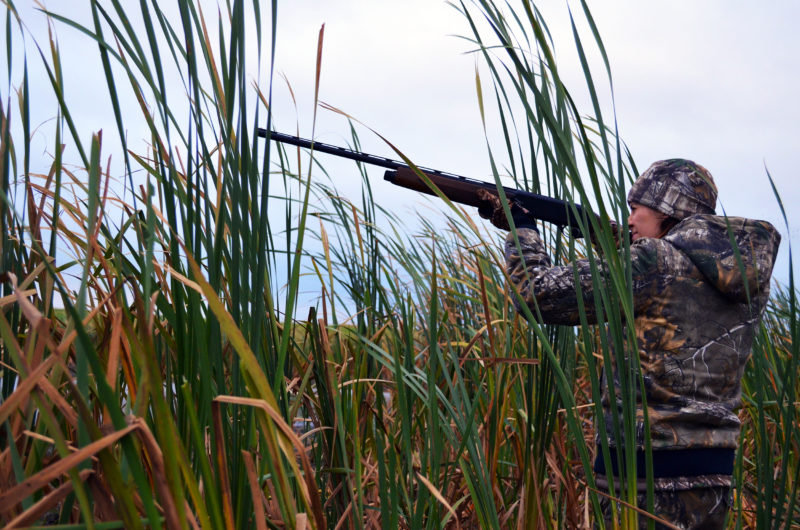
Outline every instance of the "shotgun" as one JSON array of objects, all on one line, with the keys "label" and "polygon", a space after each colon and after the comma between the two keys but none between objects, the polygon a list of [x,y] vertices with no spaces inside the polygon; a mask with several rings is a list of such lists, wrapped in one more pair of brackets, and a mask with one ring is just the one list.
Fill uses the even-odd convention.
[{"label": "shotgun", "polygon": [[[386,168],[384,179],[396,185],[419,192],[431,195],[436,195],[432,188],[408,165],[398,161],[289,135],[259,128],[258,136],[277,142],[301,147],[328,154]],[[515,201],[528,210],[533,218],[555,224],[560,228],[569,227],[575,237],[582,237],[579,227],[578,219],[585,215],[594,215],[591,211],[575,204],[574,209],[565,201],[513,188],[502,187],[509,201]],[[477,194],[478,189],[484,189],[496,195],[498,191],[495,184],[465,177],[433,169],[418,167],[442,193],[452,201],[475,207],[483,205]]]}]

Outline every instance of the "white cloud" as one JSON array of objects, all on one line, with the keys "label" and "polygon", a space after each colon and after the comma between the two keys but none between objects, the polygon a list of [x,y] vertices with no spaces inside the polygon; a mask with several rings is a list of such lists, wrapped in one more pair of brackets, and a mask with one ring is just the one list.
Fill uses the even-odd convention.
[{"label": "white cloud", "polygon": [[[722,202],[729,214],[769,219],[783,229],[763,165],[768,166],[789,209],[791,226],[800,226],[800,190],[797,184],[797,148],[800,132],[800,37],[794,26],[800,17],[800,4],[789,0],[760,3],[720,0],[685,2],[617,0],[590,3],[611,61],[620,129],[641,169],[656,159],[678,156],[692,158],[711,169],[720,185]],[[320,98],[373,126],[421,164],[480,178],[490,173],[475,93],[474,56],[464,54],[473,46],[450,35],[470,33],[465,19],[444,2],[425,0],[386,1],[382,0],[293,0],[279,3],[276,69],[288,76],[300,105],[297,117],[283,82],[277,80],[273,99],[277,126],[293,131],[296,117],[301,122],[301,134],[310,135],[318,29],[326,23]],[[96,47],[74,31],[61,26],[57,29],[65,58],[69,57],[70,93],[82,91],[84,100],[74,102],[88,130],[115,128],[104,102],[107,98],[104,79],[97,64],[83,58],[96,56]],[[583,77],[574,50],[565,2],[542,3],[555,42],[561,73],[573,89],[582,109],[589,111],[588,101],[577,87]],[[322,142],[343,142],[349,133],[344,118],[321,111],[317,131]],[[363,149],[388,156],[392,154],[379,139],[362,130]],[[571,4],[586,42],[591,42],[577,2]],[[598,53],[590,53],[598,83],[603,77]],[[204,2],[207,20],[216,20],[214,1]],[[37,110],[40,121],[55,114],[54,107]],[[404,194],[392,189],[391,200],[398,207]],[[490,123],[490,137],[498,135],[497,123]],[[266,62],[262,63],[261,83],[266,84]],[[783,260],[789,239],[797,243],[797,231],[784,243]],[[411,193],[404,199],[414,205],[419,200]],[[42,32],[41,16],[36,28]]]}]

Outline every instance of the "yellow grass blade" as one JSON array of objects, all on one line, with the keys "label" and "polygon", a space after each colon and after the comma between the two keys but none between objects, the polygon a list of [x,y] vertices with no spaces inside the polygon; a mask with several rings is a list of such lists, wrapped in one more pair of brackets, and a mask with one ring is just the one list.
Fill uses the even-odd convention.
[{"label": "yellow grass blade", "polygon": [[135,423],[100,439],[59,460],[12,488],[0,494],[0,512],[7,511],[52,481],[59,478],[80,463],[112,445],[122,438],[138,428]]}]

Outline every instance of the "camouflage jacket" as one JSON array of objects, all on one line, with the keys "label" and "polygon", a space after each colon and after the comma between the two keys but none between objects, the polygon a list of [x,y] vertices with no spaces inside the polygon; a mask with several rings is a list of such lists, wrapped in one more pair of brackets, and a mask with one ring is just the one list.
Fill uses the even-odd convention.
[{"label": "camouflage jacket", "polygon": [[[771,274],[780,239],[778,232],[767,222],[707,215],[695,215],[682,221],[661,239],[641,238],[630,246],[635,332],[647,403],[653,449],[677,449],[701,447],[735,448],[741,424],[735,411],[741,404],[741,378],[762,313],[768,300]],[[506,263],[511,283],[535,315],[537,306],[544,323],[578,325],[579,321],[576,281],[580,282],[589,321],[595,322],[590,263],[583,259],[564,266],[553,266],[538,233],[533,229],[521,228],[517,231],[522,251],[520,255],[510,233],[505,244]],[[612,433],[608,383],[604,382],[603,406],[606,425]],[[643,412],[640,404],[637,413],[637,447],[643,448]],[[739,250],[740,262],[731,244],[728,225]],[[613,386],[620,387],[615,373]]]}]

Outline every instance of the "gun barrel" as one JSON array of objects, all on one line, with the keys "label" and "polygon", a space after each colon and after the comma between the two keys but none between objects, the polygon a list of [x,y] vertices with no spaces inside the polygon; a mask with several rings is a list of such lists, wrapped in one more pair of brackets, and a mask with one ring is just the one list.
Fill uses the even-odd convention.
[{"label": "gun barrel", "polygon": [[408,166],[404,163],[394,160],[356,151],[338,146],[323,143],[302,138],[274,131],[268,131],[260,127],[257,133],[259,137],[268,138],[273,141],[297,146],[328,154],[390,169],[396,169]]}]

